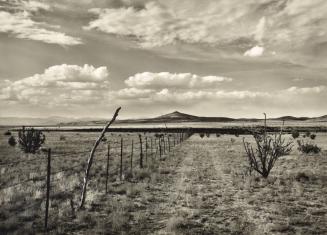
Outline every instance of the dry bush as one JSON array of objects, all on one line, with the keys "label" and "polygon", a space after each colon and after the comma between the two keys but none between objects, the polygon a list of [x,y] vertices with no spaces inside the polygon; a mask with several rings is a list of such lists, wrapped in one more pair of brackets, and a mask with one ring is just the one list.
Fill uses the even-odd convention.
[{"label": "dry bush", "polygon": [[300,133],[296,130],[292,130],[292,133],[291,134],[293,138],[294,139],[298,138],[300,135]]},{"label": "dry bush", "polygon": [[10,136],[11,134],[11,133],[8,129],[5,133],[4,131],[4,135],[6,136]]},{"label": "dry bush", "polygon": [[267,178],[270,172],[278,158],[291,152],[293,146],[291,141],[287,142],[282,137],[283,132],[282,127],[280,132],[274,136],[268,135],[266,128],[266,113],[265,116],[265,120],[263,133],[254,133],[253,136],[255,140],[256,144],[255,151],[251,144],[245,141],[243,137],[243,142],[245,150],[247,155],[250,168],[258,172],[262,177]]},{"label": "dry bush", "polygon": [[298,145],[298,150],[303,153],[308,154],[312,153],[313,154],[318,154],[321,150],[322,149],[317,146],[317,145],[313,143],[308,141],[304,142],[303,140],[299,140],[297,141]]},{"label": "dry bush", "polygon": [[8,140],[8,144],[13,147],[16,146],[17,143],[15,138],[12,136],[10,136]]},{"label": "dry bush", "polygon": [[34,154],[42,145],[45,141],[45,136],[41,131],[33,129],[34,128],[29,129],[25,129],[25,127],[23,127],[22,130],[19,130],[18,135],[18,140],[20,148],[26,153],[30,153]]}]

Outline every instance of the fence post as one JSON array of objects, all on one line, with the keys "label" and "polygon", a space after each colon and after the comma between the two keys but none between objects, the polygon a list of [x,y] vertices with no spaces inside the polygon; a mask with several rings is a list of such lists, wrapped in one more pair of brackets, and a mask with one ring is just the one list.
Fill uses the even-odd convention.
[{"label": "fence post", "polygon": [[162,150],[161,141],[161,137],[159,137],[159,142],[158,140],[159,144],[159,160],[161,160],[162,154]]},{"label": "fence post", "polygon": [[166,152],[166,143],[165,136],[163,136],[162,139],[164,146],[164,155]]},{"label": "fence post", "polygon": [[145,155],[146,165],[148,165],[148,144],[147,137],[145,137]]},{"label": "fence post", "polygon": [[133,140],[132,138],[131,151],[131,159],[130,164],[131,172],[131,176],[133,173]]},{"label": "fence post", "polygon": [[48,216],[49,208],[50,186],[51,168],[51,148],[49,148],[47,152],[47,176],[46,183],[47,187],[46,196],[45,216],[45,231],[47,231],[48,227]]},{"label": "fence post", "polygon": [[106,186],[105,191],[107,195],[108,192],[108,186],[109,170],[109,166],[110,150],[110,143],[108,143],[107,155],[107,159],[106,172]]},{"label": "fence post", "polygon": [[140,168],[143,168],[143,155],[142,142],[142,138],[141,134],[139,134],[140,146]]},{"label": "fence post", "polygon": [[151,155],[153,155],[153,143],[152,138],[151,136],[150,141]]},{"label": "fence post", "polygon": [[122,181],[123,171],[123,139],[121,136],[121,144],[120,159],[120,181]]},{"label": "fence post", "polygon": [[168,137],[168,151],[170,152],[171,151],[170,142],[169,133],[167,139]]}]

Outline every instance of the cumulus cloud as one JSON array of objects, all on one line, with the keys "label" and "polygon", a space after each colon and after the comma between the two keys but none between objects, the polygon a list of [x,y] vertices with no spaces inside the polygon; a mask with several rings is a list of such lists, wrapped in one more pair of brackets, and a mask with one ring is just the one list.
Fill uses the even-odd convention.
[{"label": "cumulus cloud", "polygon": [[128,78],[125,82],[128,86],[132,87],[143,88],[163,88],[161,87],[178,89],[191,88],[211,88],[221,84],[223,82],[228,82],[232,81],[232,78],[225,77],[219,76],[200,76],[195,74],[187,73],[175,73],[163,72],[157,73],[146,72],[142,73],[138,73]]},{"label": "cumulus cloud", "polygon": [[[6,11],[0,11],[0,32],[7,33],[16,37],[17,38],[34,40],[39,41],[46,43],[53,44],[57,44],[65,46],[70,46],[74,45],[83,44],[80,38],[69,36],[64,33],[52,30],[55,28],[57,29],[61,27],[56,25],[52,25],[45,23],[33,21],[29,12],[25,10],[11,13]],[[23,7],[31,11],[36,11],[41,8],[45,10],[46,6],[40,3],[29,2],[28,5],[24,6]]]},{"label": "cumulus cloud", "polygon": [[245,52],[244,55],[244,56],[253,57],[259,57],[263,55],[265,49],[264,48],[264,47],[259,46],[255,46]]},{"label": "cumulus cloud", "polygon": [[106,67],[101,67],[95,68],[94,66],[85,64],[84,66],[62,64],[49,67],[41,74],[37,74],[13,82],[7,81],[5,85],[2,86],[0,98],[6,100],[25,102],[29,102],[35,104],[42,104],[65,105],[65,104],[89,102],[103,99],[107,94],[109,86],[108,75],[108,71]]}]

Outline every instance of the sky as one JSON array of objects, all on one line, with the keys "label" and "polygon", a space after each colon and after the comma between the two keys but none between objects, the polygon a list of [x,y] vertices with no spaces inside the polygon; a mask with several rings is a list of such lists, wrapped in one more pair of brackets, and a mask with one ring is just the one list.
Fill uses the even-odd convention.
[{"label": "sky", "polygon": [[0,117],[44,117],[53,116],[109,118],[117,107],[122,106],[120,118],[154,117],[177,110],[181,112],[202,116],[261,117],[264,111],[270,117],[290,115],[297,116],[321,116],[327,114],[327,24],[327,1],[321,0],[132,0],[0,0]]}]

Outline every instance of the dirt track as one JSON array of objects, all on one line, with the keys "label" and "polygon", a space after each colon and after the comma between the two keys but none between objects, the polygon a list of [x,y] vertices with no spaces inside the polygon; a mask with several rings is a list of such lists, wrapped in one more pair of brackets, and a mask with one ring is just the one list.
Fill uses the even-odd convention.
[{"label": "dirt track", "polygon": [[[168,161],[173,169],[173,164],[177,165],[175,173],[165,176],[155,189],[149,189],[149,193],[159,200],[150,209],[149,233],[154,234],[323,234],[327,233],[327,216],[326,200],[323,195],[326,191],[326,184],[319,180],[318,176],[308,176],[312,179],[302,181],[301,179],[294,180],[298,171],[286,175],[281,173],[287,163],[289,171],[298,170],[290,162],[295,162],[292,155],[280,160],[280,164],[267,180],[263,180],[258,177],[244,176],[244,164],[246,164],[242,151],[240,138],[233,144],[224,136],[218,142],[217,138],[201,139],[196,136],[192,136],[174,154],[176,159]],[[298,157],[296,165],[302,166],[301,157]],[[325,167],[327,161],[323,160]],[[307,167],[307,161],[303,167]]]}]

